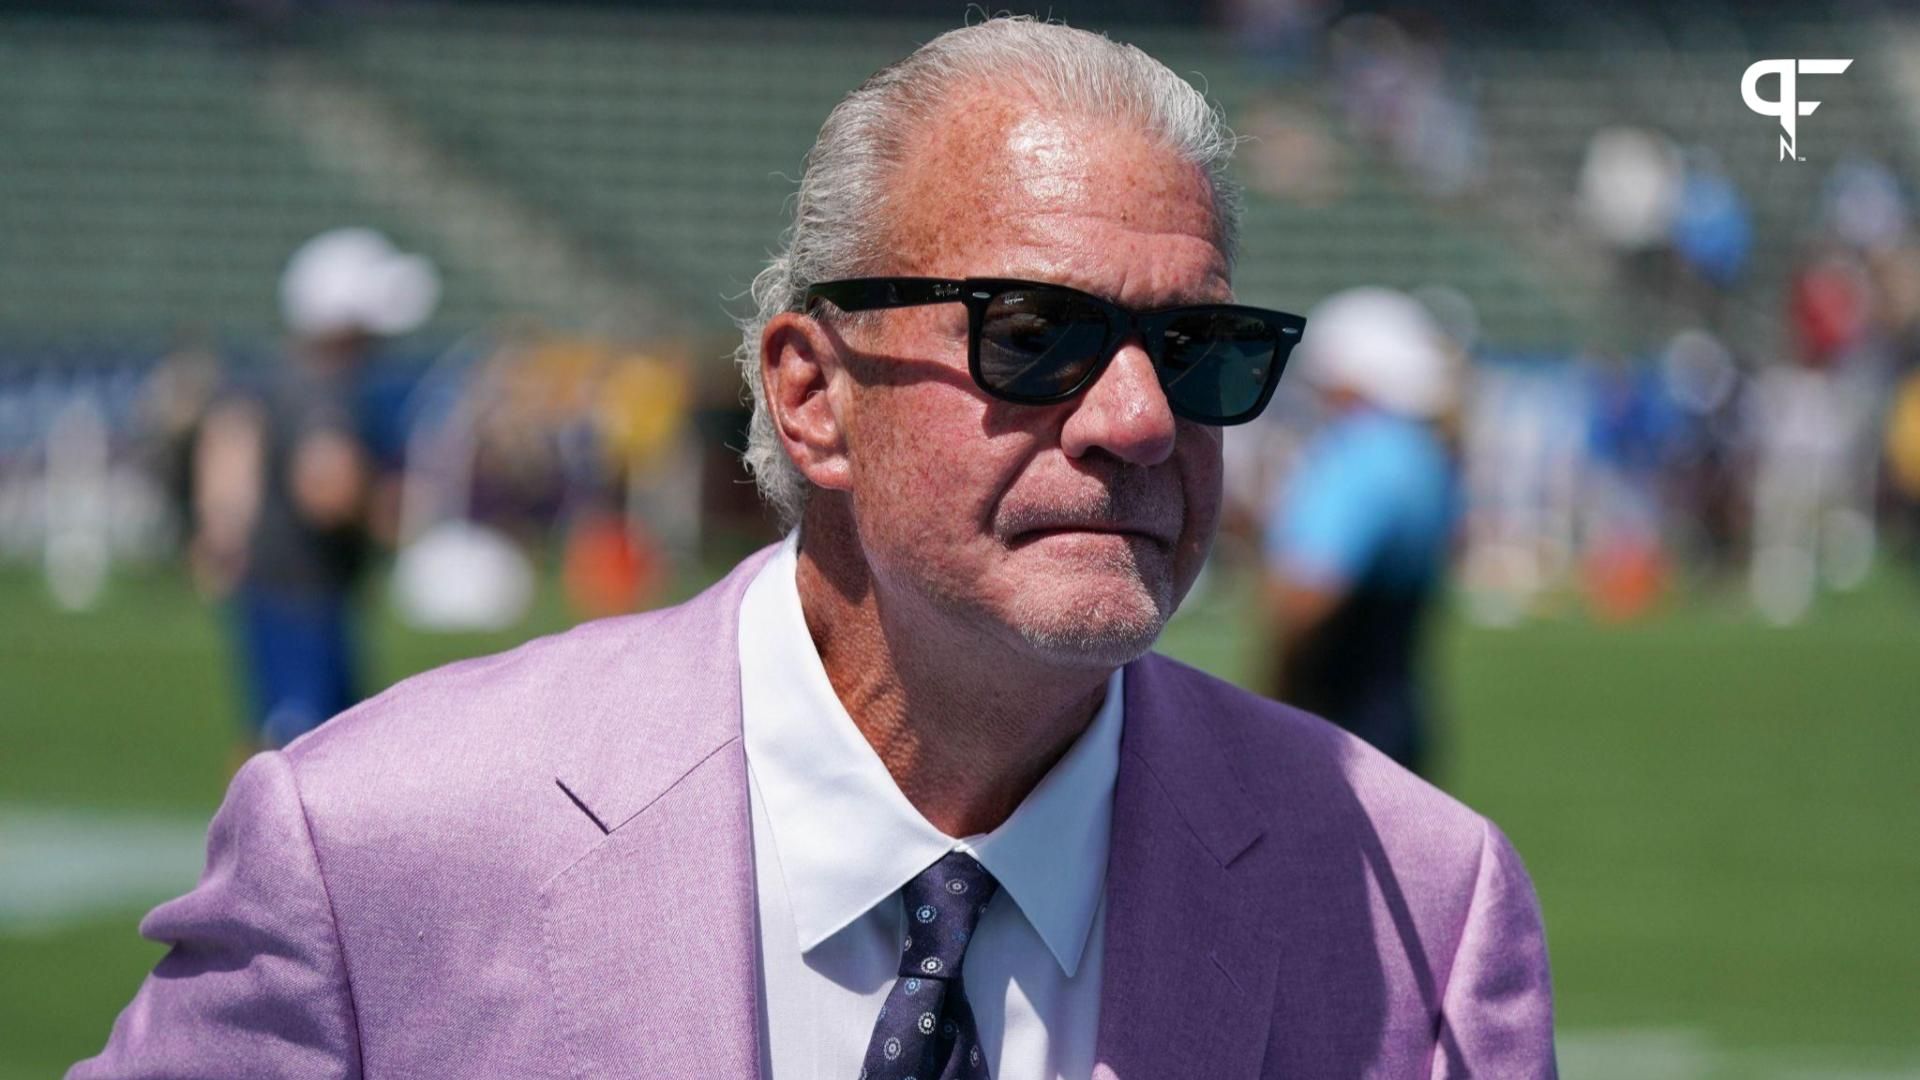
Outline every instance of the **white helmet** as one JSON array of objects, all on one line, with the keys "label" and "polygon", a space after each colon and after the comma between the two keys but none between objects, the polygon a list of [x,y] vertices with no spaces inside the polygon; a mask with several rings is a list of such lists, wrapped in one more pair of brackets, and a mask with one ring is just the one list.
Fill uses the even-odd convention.
[{"label": "white helmet", "polygon": [[441,286],[433,263],[424,257],[402,253],[380,232],[360,226],[330,230],[307,241],[292,255],[280,281],[280,297],[283,315],[290,329],[301,336],[322,336],[358,330],[386,336],[408,332],[423,324],[436,307]]},{"label": "white helmet", "polygon": [[1362,287],[1344,291],[1322,301],[1310,312],[1298,359],[1306,379],[1322,389],[1346,388],[1383,409],[1415,418],[1430,419],[1446,411],[1453,399],[1452,376],[1440,329],[1424,306],[1402,292],[1378,287]]}]

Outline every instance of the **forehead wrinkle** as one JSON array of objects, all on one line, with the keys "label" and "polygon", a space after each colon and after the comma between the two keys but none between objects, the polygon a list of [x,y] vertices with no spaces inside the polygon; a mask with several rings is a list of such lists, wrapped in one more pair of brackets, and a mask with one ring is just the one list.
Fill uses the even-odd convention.
[{"label": "forehead wrinkle", "polygon": [[[1062,214],[1057,229],[1042,221],[1023,221],[1019,236],[1002,249],[1004,276],[1064,284],[1132,308],[1147,309],[1201,302],[1224,302],[1233,296],[1225,258],[1211,237],[1176,228],[1145,230],[1108,216]],[[1090,218],[1113,222],[1116,228],[1088,234],[1081,225]]]}]

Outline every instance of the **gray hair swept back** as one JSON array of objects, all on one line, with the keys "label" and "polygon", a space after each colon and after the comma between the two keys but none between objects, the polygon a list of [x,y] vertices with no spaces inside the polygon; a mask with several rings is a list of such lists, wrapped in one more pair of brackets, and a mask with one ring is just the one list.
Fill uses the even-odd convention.
[{"label": "gray hair swept back", "polygon": [[942,34],[899,61],[877,72],[833,109],[806,157],[791,224],[783,234],[783,246],[751,283],[755,313],[739,321],[743,338],[734,356],[752,397],[752,417],[743,461],[785,530],[799,522],[810,486],[787,455],[774,430],[761,377],[761,338],[767,325],[778,313],[801,310],[806,289],[813,283],[869,273],[882,256],[880,223],[888,205],[888,181],[904,162],[910,136],[949,102],[954,88],[976,83],[1015,88],[1073,115],[1123,118],[1206,172],[1212,188],[1218,244],[1231,265],[1236,246],[1239,206],[1237,190],[1224,174],[1236,141],[1218,111],[1200,92],[1147,53],[1097,34],[1027,17],[998,17]]}]

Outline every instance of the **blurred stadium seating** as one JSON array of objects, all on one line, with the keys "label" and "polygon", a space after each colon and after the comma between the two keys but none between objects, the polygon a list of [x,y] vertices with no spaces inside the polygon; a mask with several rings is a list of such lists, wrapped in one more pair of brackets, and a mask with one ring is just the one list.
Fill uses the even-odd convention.
[{"label": "blurred stadium seating", "polygon": [[[184,325],[257,338],[273,332],[271,283],[284,254],[308,234],[345,220],[389,228],[438,261],[448,284],[439,326],[469,328],[506,315],[538,315],[572,327],[632,324],[628,309],[649,303],[678,330],[724,330],[728,299],[741,295],[779,229],[783,204],[816,125],[844,89],[945,22],[555,7],[399,5],[309,18],[294,33],[262,38],[230,20],[1,15],[0,126],[10,164],[0,175],[0,338],[159,336]],[[1475,302],[1487,340],[1506,347],[1577,346],[1592,332],[1595,250],[1576,239],[1556,245],[1587,137],[1604,122],[1659,125],[1680,144],[1714,149],[1754,208],[1759,251],[1739,296],[1753,345],[1775,341],[1779,293],[1796,246],[1805,238],[1824,169],[1777,167],[1762,123],[1729,91],[1756,47],[1824,41],[1849,54],[1876,46],[1872,21],[1841,34],[1830,24],[1683,42],[1609,23],[1610,37],[1512,41],[1481,30],[1456,36],[1456,65],[1469,75],[1486,134],[1485,198],[1426,201],[1390,169],[1356,167],[1331,198],[1304,203],[1250,193],[1240,290],[1249,301],[1302,307],[1354,280],[1409,287],[1446,281]],[[1178,70],[1197,74],[1243,130],[1273,100],[1324,121],[1326,95],[1299,73],[1272,75],[1222,30],[1151,25],[1125,33]],[[1894,87],[1864,76],[1821,83],[1826,106],[1808,132],[1829,161],[1850,148],[1890,155],[1911,174],[1912,150],[1882,136],[1902,127]],[[572,256],[562,280],[516,272],[535,253],[486,244],[488,226],[432,182],[487,192]],[[328,92],[349,94],[358,111],[344,127],[322,115]]]},{"label": "blurred stadium seating", "polygon": [[[0,336],[16,347],[29,342],[162,341],[182,328],[258,340],[276,333],[274,285],[285,258],[306,237],[344,221],[374,224],[413,234],[336,171],[311,159],[299,136],[261,108],[262,59],[223,22],[0,15],[0,144],[7,148],[0,184]],[[503,302],[455,263],[444,260],[448,281],[443,318],[455,326],[500,310]]]},{"label": "blurred stadium seating", "polygon": [[[447,272],[443,327],[467,327],[510,314],[538,314],[578,325],[619,319],[623,313],[548,302],[499,264],[527,254],[460,242],[459,232],[485,226],[389,193],[408,175],[409,160],[355,160],[334,150],[299,99],[342,83],[373,100],[361,127],[398,126],[456,165],[468,181],[503,194],[634,300],[652,293],[701,329],[724,328],[728,299],[743,292],[780,227],[782,207],[813,131],[844,89],[945,23],[490,7],[467,11],[403,8],[327,19],[303,28],[300,44],[259,44],[224,22],[11,16],[0,44],[0,83],[13,106],[0,113],[12,163],[3,176],[9,243],[0,253],[0,330],[6,337],[157,335],[184,324],[255,338],[273,330],[271,284],[281,259],[302,238],[341,220],[384,226],[435,258]],[[1356,170],[1353,184],[1328,205],[1301,206],[1255,195],[1249,199],[1241,293],[1251,301],[1301,306],[1357,279],[1412,286],[1445,279],[1475,299],[1489,333],[1514,345],[1565,341],[1570,327],[1554,286],[1502,244],[1497,221],[1424,204],[1380,170]],[[1305,84],[1268,85],[1220,32],[1155,27],[1129,35],[1180,71],[1198,73],[1231,115],[1263,94],[1313,102]],[[370,134],[360,154],[382,148]]]}]

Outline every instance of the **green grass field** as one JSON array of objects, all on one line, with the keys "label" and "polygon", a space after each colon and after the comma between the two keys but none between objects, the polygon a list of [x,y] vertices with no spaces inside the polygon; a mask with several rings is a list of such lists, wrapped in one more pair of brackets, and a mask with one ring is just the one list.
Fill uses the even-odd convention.
[{"label": "green grass field", "polygon": [[[1862,593],[1828,599],[1805,626],[1783,632],[1752,623],[1731,600],[1697,600],[1630,627],[1598,626],[1576,615],[1502,632],[1445,623],[1439,660],[1448,715],[1446,786],[1502,824],[1526,857],[1543,899],[1555,968],[1564,1074],[1572,1078],[1920,1076],[1920,587],[1889,574]],[[191,880],[198,863],[182,866],[223,789],[238,712],[218,617],[170,574],[120,579],[96,614],[56,614],[25,571],[0,571],[0,1078],[51,1076],[101,1045],[113,1017],[161,951],[133,932],[157,885],[133,884],[95,904],[33,890],[56,877],[114,880],[152,861],[155,881]],[[1240,679],[1258,654],[1245,590],[1225,580],[1168,631],[1166,651]],[[371,649],[380,682],[564,626],[566,614],[548,597],[520,632],[488,638],[424,637],[377,619]],[[121,828],[128,841],[81,860],[63,828],[92,837]]]}]

